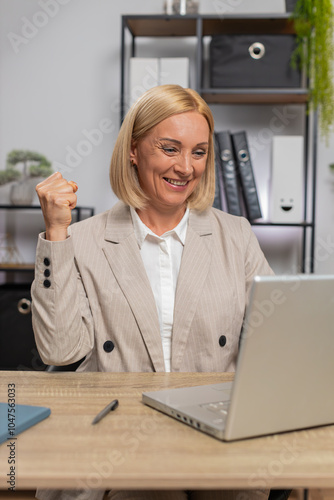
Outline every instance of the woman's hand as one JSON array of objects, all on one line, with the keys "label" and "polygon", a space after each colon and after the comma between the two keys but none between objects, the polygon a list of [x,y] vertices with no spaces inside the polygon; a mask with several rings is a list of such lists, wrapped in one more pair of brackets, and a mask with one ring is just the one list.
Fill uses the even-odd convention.
[{"label": "woman's hand", "polygon": [[56,172],[36,186],[36,191],[38,195],[44,218],[46,229],[46,239],[53,241],[65,240],[67,236],[67,229],[71,222],[72,217],[70,212],[76,207],[77,199],[76,192],[78,188],[75,182],[65,180],[59,172]]}]

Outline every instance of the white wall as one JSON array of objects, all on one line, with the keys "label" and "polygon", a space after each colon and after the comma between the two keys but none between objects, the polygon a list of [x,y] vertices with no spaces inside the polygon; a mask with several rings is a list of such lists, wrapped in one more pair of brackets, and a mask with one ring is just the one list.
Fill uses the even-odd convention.
[{"label": "white wall", "polygon": [[[107,209],[117,201],[109,188],[108,167],[119,125],[121,15],[128,13],[163,13],[163,0],[122,0],[0,0],[0,168],[5,168],[6,154],[13,149],[35,150],[50,158],[54,168],[79,184],[78,203],[84,206],[94,206],[96,213]],[[271,125],[273,116],[280,117],[280,134],[299,134],[303,132],[303,121],[301,109],[295,106],[284,108],[277,106],[216,106],[212,106],[216,122],[216,129],[247,130],[252,148],[252,157],[263,209],[266,214],[270,166],[270,141],[273,131]],[[319,140],[318,155],[318,175],[316,269],[319,273],[334,273],[334,179],[327,165],[334,161],[334,133],[328,146]],[[276,272],[294,272],[299,270],[299,229],[255,228],[256,232]],[[0,234],[15,225],[17,243],[25,261],[33,261],[36,235],[44,227],[40,215],[30,212],[23,217],[22,213],[16,212],[9,214],[0,213]],[[187,39],[182,41],[146,40],[139,42],[138,55],[186,55],[193,57],[193,41]],[[247,6],[251,0],[201,0],[201,13],[219,13],[224,6],[231,12]],[[267,8],[282,0],[263,1],[262,7]],[[92,143],[87,150],[88,135]]]}]

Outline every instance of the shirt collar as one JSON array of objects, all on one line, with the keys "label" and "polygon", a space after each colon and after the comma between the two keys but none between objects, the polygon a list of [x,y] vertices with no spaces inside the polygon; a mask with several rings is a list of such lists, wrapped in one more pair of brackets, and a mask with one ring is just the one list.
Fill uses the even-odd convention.
[{"label": "shirt collar", "polygon": [[179,223],[176,227],[169,231],[165,233],[160,237],[158,236],[149,228],[142,222],[139,216],[134,208],[130,206],[130,210],[135,234],[139,247],[141,247],[148,234],[157,238],[164,238],[172,234],[175,234],[183,245],[185,244],[188,223],[189,217],[189,208],[187,208],[184,215]]}]

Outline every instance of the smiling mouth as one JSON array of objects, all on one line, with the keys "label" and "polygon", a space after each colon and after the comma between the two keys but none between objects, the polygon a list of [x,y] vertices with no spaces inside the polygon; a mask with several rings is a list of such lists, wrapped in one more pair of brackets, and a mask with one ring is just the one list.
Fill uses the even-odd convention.
[{"label": "smiling mouth", "polygon": [[169,178],[165,178],[164,176],[164,180],[173,185],[179,186],[183,186],[187,185],[188,181],[184,181],[174,180]]}]

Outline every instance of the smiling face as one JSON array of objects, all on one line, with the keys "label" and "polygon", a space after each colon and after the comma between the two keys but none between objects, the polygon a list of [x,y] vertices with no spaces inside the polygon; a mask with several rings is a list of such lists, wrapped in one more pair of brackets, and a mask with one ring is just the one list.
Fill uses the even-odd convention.
[{"label": "smiling face", "polygon": [[130,155],[130,159],[137,167],[138,178],[140,186],[149,199],[148,209],[163,213],[170,212],[184,212],[187,200],[200,181],[206,167],[209,143],[209,127],[205,118],[196,111],[191,111],[174,115],[164,120],[150,130],[148,134],[136,144],[133,144]]}]

